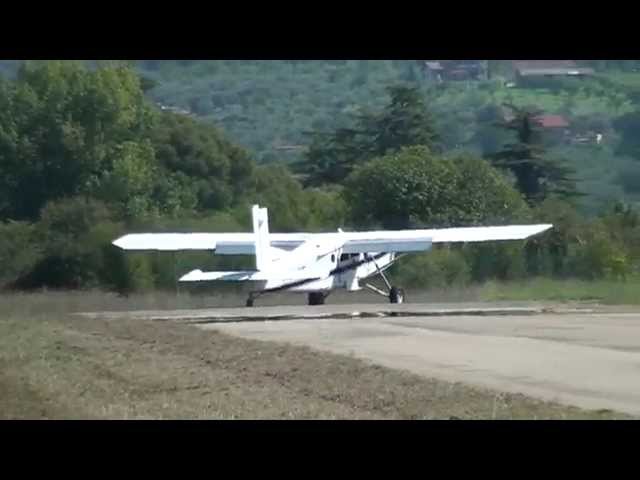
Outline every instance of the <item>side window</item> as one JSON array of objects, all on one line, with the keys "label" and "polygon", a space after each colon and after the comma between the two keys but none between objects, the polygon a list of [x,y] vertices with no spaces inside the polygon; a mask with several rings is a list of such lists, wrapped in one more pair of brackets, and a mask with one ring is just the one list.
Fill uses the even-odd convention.
[{"label": "side window", "polygon": [[331,262],[334,263],[335,263],[335,254],[332,254],[331,257]]},{"label": "side window", "polygon": [[350,257],[350,255],[348,254],[341,254],[340,258],[340,262],[343,262],[349,259]]}]

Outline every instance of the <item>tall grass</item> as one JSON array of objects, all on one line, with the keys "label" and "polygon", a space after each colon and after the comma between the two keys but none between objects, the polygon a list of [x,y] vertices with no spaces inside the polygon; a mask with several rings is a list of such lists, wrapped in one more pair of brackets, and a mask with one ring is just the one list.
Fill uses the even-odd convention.
[{"label": "tall grass", "polygon": [[502,283],[498,282],[488,282],[480,288],[480,299],[487,301],[497,301],[504,300],[519,301],[536,300],[559,301],[582,301],[607,304],[626,304],[635,305],[640,304],[640,280],[636,279],[627,281],[599,280],[589,281],[572,279],[560,280],[545,278],[537,278],[528,280]]}]

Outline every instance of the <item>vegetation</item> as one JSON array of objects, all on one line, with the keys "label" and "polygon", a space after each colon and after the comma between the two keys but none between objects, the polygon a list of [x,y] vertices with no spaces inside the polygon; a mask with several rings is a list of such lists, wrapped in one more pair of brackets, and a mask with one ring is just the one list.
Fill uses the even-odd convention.
[{"label": "vegetation", "polygon": [[[3,262],[0,283],[4,288],[104,288],[125,292],[174,287],[176,275],[195,267],[248,268],[248,259],[191,253],[174,257],[140,254],[124,255],[109,243],[124,231],[162,231],[171,230],[238,231],[250,229],[248,206],[257,201],[270,207],[273,231],[326,230],[373,227],[393,228],[534,222],[553,222],[553,231],[527,242],[443,247],[396,266],[394,274],[418,286],[450,286],[490,280],[522,280],[532,277],[617,281],[633,280],[640,264],[640,225],[636,203],[640,197],[637,128],[638,109],[631,72],[614,63],[597,66],[606,74],[587,80],[507,88],[500,82],[501,64],[493,65],[493,78],[476,84],[428,84],[414,62],[335,61],[220,62],[204,61],[74,62],[70,61],[20,62],[0,62],[5,78],[0,81],[0,258]],[[535,127],[533,119],[539,112],[571,114],[574,135],[601,134],[603,142],[565,143]],[[277,148],[284,145],[305,145],[293,155]],[[515,115],[505,121],[505,103],[510,105]],[[192,114],[176,111],[166,105],[191,109]]]},{"label": "vegetation", "polygon": [[607,280],[555,279],[541,277],[512,282],[501,282],[491,281],[483,284],[478,293],[478,298],[487,301],[543,301],[566,302],[590,302],[614,305],[640,305],[640,298],[638,294],[640,283],[637,279],[622,283],[617,281]]},{"label": "vegetation", "polygon": [[501,150],[489,155],[495,165],[508,170],[514,175],[517,188],[530,203],[538,203],[553,194],[564,196],[572,196],[577,194],[575,187],[570,176],[571,170],[556,160],[549,158],[542,143],[540,128],[535,125],[534,112],[512,106],[515,113],[514,118],[503,123],[502,127],[515,132],[515,142],[506,144]]},{"label": "vegetation", "polygon": [[[629,419],[634,417],[609,410],[586,410],[527,397],[423,377],[412,373],[378,366],[347,355],[337,355],[283,343],[243,339],[212,330],[206,332],[182,322],[164,322],[161,329],[152,320],[92,319],[71,315],[70,311],[129,310],[145,305],[154,311],[164,306],[175,308],[159,295],[155,298],[137,295],[126,300],[103,294],[69,293],[32,294],[26,303],[20,294],[3,295],[0,302],[0,419],[419,419]],[[184,298],[180,302],[185,308],[203,305],[201,298]]]}]

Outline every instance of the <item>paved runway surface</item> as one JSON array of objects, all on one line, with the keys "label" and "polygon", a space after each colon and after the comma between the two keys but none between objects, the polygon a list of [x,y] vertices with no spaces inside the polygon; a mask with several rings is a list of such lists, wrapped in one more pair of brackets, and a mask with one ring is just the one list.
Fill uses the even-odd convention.
[{"label": "paved runway surface", "polygon": [[566,314],[396,317],[337,319],[304,319],[288,321],[247,322],[201,325],[202,328],[216,328],[232,334],[255,339],[285,341],[342,354],[350,354],[388,367],[404,369],[423,375],[511,392],[517,392],[539,398],[591,409],[611,409],[640,416],[640,314],[620,313],[593,314],[565,313]]},{"label": "paved runway surface", "polygon": [[480,304],[428,305],[407,304],[393,307],[386,305],[340,305],[317,307],[274,307],[162,312],[125,312],[126,316],[192,321],[201,329],[214,329],[247,338],[289,342],[331,352],[350,355],[393,368],[405,369],[422,375],[510,392],[519,392],[530,396],[591,409],[609,409],[640,416],[640,314],[628,308],[608,309],[597,307],[579,310],[528,304]]}]

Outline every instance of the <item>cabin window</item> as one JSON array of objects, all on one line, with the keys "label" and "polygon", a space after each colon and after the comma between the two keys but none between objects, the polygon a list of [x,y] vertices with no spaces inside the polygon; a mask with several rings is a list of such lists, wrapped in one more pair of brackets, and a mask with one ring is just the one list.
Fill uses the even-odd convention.
[{"label": "cabin window", "polygon": [[331,262],[334,263],[335,261],[335,254],[332,254],[331,257]]}]

